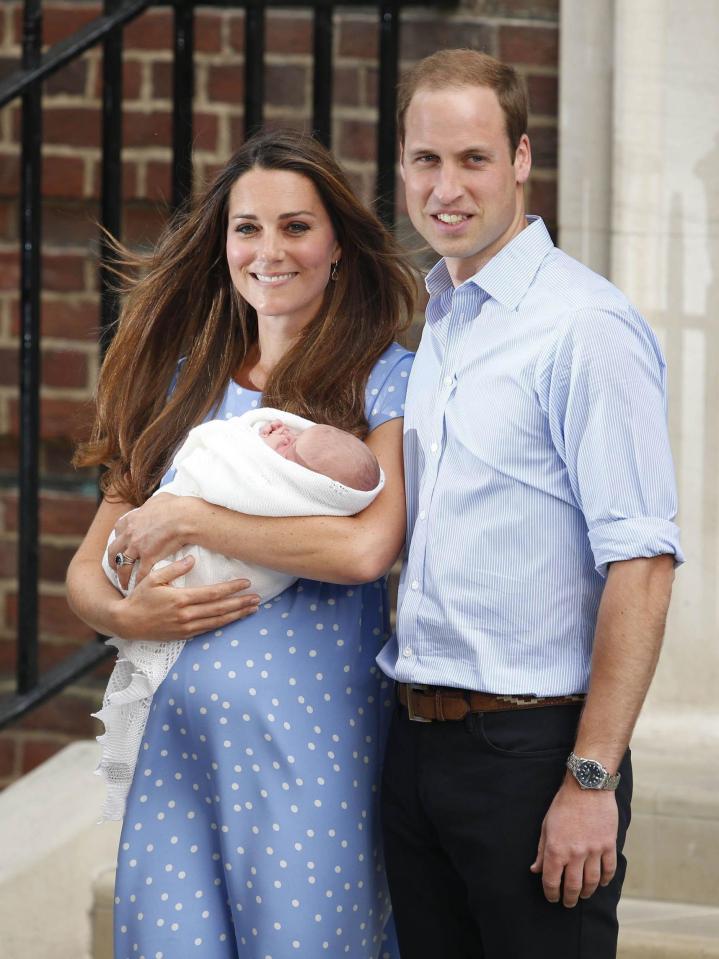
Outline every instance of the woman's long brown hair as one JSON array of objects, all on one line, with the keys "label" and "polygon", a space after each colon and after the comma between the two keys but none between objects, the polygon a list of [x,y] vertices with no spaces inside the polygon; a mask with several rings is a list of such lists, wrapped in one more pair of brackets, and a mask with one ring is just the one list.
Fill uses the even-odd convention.
[{"label": "woman's long brown hair", "polygon": [[[144,270],[140,278],[126,283],[126,298],[116,334],[101,369],[96,396],[96,416],[90,440],[77,448],[75,466],[106,465],[102,480],[103,492],[139,506],[157,486],[174,453],[191,427],[198,424],[221,400],[228,383],[257,339],[257,313],[233,288],[225,256],[229,193],[239,177],[253,168],[294,171],[313,182],[330,218],[343,253],[336,281],[328,283],[321,309],[272,372],[263,391],[263,403],[365,436],[368,426],[364,411],[366,382],[373,364],[411,320],[417,290],[414,275],[381,222],[358,201],[339,165],[323,146],[310,137],[291,131],[257,133],[235,154],[187,215],[168,224],[152,256],[136,256],[118,245],[120,267]],[[167,397],[175,375],[176,385]]]}]

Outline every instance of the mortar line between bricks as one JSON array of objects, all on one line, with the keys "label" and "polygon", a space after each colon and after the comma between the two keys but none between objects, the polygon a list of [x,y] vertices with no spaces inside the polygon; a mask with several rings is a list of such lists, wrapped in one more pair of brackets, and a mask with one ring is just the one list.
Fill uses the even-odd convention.
[{"label": "mortar line between bricks", "polygon": [[45,580],[39,580],[38,583],[39,592],[40,596],[63,598],[65,597],[65,588],[64,584],[60,584]]},{"label": "mortar line between bricks", "polygon": [[[41,545],[45,545],[60,548],[69,548],[78,546],[83,538],[81,534],[47,534],[41,532],[40,540]],[[16,543],[18,534],[16,532],[8,531],[0,534],[0,542]],[[92,497],[85,497],[89,500]]]},{"label": "mortar line between bricks", "polygon": [[558,32],[559,28],[559,21],[540,20],[520,17],[515,19],[508,17],[497,16],[492,18],[487,18],[488,22],[491,21],[492,25],[500,26],[535,29],[541,31],[553,30]]},{"label": "mortar line between bricks", "polygon": [[[379,61],[377,58],[371,58],[353,57],[347,55],[343,56],[339,56],[334,60],[337,67],[349,69],[359,69],[363,67],[377,68]],[[405,61],[408,63],[413,63],[416,61]]]},{"label": "mortar line between bricks", "polygon": [[97,343],[87,340],[75,339],[64,337],[43,336],[42,349],[54,350],[60,352],[72,352],[81,353],[89,358],[95,355],[97,351]]},{"label": "mortar line between bricks", "polygon": [[[50,337],[43,337],[41,348],[42,352],[71,353],[82,354],[88,361],[97,353],[99,336],[93,339],[77,339]],[[18,337],[12,336],[0,336],[0,349],[19,349]],[[42,389],[45,396],[45,390],[54,388],[43,384]],[[72,388],[61,387],[62,391]],[[89,395],[88,391],[85,395]]]},{"label": "mortar line between bricks", "polygon": [[[91,292],[86,290],[80,291],[49,291],[43,291],[43,303],[49,305],[60,303],[76,303],[80,305],[95,306],[99,305],[99,292]],[[8,300],[17,298],[17,294],[7,294]]]},{"label": "mortar line between bricks", "polygon": [[[85,146],[79,147],[74,147],[64,144],[43,144],[43,158],[76,158],[80,159],[91,158],[96,158],[100,153],[99,148],[90,148]],[[20,150],[19,144],[0,144],[0,153],[4,155],[19,154]]]},{"label": "mortar line between bricks", "polygon": [[43,95],[42,100],[42,107],[43,111],[55,108],[61,108],[74,107],[82,105],[88,108],[97,109],[101,108],[102,104],[102,100],[98,97],[81,93],[77,93],[59,92],[61,93],[47,94]]},{"label": "mortar line between bricks", "polygon": [[82,403],[89,402],[92,396],[92,392],[90,388],[86,387],[63,387],[49,386],[43,384],[41,388],[41,398],[49,400],[69,400]]},{"label": "mortar line between bricks", "polygon": [[[139,96],[135,99],[145,102],[151,101],[153,85],[152,78],[152,63],[156,61],[140,60],[139,63],[141,68],[140,75],[141,75]],[[132,102],[131,98],[123,98],[123,104],[126,102]]]},{"label": "mortar line between bricks", "polygon": [[[83,258],[96,255],[88,251],[87,247],[81,247],[74,244],[66,246],[58,246],[55,244],[43,244],[43,252],[52,255],[57,255],[80,256]],[[13,242],[0,240],[0,254],[9,253],[18,253],[18,245],[17,241]],[[91,291],[83,290],[86,294]],[[53,291],[56,292],[65,292],[63,291]],[[67,291],[68,293],[73,291]]]}]

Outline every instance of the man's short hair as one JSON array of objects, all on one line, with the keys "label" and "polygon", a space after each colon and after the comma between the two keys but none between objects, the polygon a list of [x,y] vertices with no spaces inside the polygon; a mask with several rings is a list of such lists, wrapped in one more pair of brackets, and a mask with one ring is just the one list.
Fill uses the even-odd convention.
[{"label": "man's short hair", "polygon": [[405,116],[414,95],[421,89],[433,90],[471,86],[482,86],[494,90],[505,118],[505,126],[513,158],[522,136],[527,132],[528,114],[528,99],[525,83],[514,68],[485,53],[469,49],[448,49],[438,51],[415,64],[399,83],[397,117],[400,142],[405,143]]}]

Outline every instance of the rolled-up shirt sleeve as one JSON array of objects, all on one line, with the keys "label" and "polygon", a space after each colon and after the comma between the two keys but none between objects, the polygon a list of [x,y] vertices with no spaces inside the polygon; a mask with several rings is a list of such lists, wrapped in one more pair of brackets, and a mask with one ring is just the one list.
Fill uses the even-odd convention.
[{"label": "rolled-up shirt sleeve", "polygon": [[642,317],[627,304],[625,308],[611,307],[582,310],[570,316],[555,344],[548,403],[549,425],[555,447],[566,466],[571,490],[584,517],[597,571],[605,577],[609,562],[673,553],[677,565],[683,561],[678,528],[673,521],[677,511],[677,495],[666,418],[666,365],[656,338]]}]

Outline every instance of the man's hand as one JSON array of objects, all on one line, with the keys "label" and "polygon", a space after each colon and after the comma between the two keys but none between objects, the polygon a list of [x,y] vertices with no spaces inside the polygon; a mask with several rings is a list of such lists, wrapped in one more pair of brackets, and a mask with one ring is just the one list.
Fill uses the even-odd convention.
[{"label": "man's hand", "polygon": [[549,902],[560,902],[560,885],[563,905],[570,908],[575,906],[579,898],[587,898],[593,894],[599,885],[607,885],[615,874],[617,862],[616,846],[618,826],[618,814],[615,794],[611,791],[582,790],[572,776],[568,775],[552,803],[542,825],[537,857],[530,868],[533,873],[541,873],[545,896]]}]

